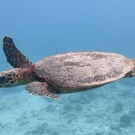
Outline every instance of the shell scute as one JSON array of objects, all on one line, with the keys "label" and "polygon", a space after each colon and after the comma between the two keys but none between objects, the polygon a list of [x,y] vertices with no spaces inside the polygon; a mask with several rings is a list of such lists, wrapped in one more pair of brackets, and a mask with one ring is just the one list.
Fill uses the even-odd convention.
[{"label": "shell scute", "polygon": [[40,75],[46,79],[46,81],[53,85],[54,87],[58,87],[60,89],[78,89],[97,86],[106,84],[107,83],[114,81],[121,78],[125,76],[125,74],[129,72],[134,66],[133,61],[125,57],[122,55],[113,53],[95,52],[86,52],[74,53],[70,52],[72,53],[68,53],[56,55],[42,59],[39,61],[35,63],[35,70],[36,74]]}]

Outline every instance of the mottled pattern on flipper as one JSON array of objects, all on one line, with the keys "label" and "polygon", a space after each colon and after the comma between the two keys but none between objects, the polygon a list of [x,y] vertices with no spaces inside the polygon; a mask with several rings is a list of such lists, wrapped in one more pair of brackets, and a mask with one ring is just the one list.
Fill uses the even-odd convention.
[{"label": "mottled pattern on flipper", "polygon": [[3,49],[7,60],[10,64],[12,66],[15,68],[23,68],[30,67],[32,64],[32,62],[28,61],[30,60],[26,58],[16,47],[12,39],[13,38],[10,38],[6,36],[4,36],[3,41]]},{"label": "mottled pattern on flipper", "polygon": [[52,93],[51,92],[53,88],[45,82],[39,82],[33,81],[35,82],[32,82],[26,85],[25,88],[30,94],[36,95],[43,96],[54,99],[58,100],[59,98],[60,97],[56,96]]}]

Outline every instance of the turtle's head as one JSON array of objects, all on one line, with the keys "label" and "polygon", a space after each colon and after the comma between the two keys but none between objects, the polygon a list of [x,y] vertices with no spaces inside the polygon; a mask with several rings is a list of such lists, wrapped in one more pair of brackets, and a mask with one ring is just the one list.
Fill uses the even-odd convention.
[{"label": "turtle's head", "polygon": [[18,73],[16,69],[12,69],[10,70],[4,71],[0,73],[0,88],[7,87],[13,87],[18,85]]}]

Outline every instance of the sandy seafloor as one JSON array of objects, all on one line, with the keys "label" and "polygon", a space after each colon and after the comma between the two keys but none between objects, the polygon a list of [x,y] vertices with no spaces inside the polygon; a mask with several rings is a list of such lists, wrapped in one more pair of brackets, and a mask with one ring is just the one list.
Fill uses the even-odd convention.
[{"label": "sandy seafloor", "polygon": [[135,105],[134,107],[135,101],[135,90],[134,83],[135,79],[124,79],[91,91],[88,91],[79,93],[60,95],[60,100],[56,101],[51,99],[49,99],[42,97],[30,95],[25,91],[23,86],[18,87],[9,89],[2,89],[0,92],[0,117],[1,115],[0,124],[0,134],[3,135],[134,135],[135,133]]}]

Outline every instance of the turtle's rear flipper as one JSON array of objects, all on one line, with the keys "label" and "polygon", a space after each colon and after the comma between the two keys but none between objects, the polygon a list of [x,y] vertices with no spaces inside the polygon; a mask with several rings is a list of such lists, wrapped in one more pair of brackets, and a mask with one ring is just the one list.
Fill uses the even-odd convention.
[{"label": "turtle's rear flipper", "polygon": [[51,86],[45,82],[39,82],[36,81],[32,82],[26,85],[25,88],[30,94],[36,95],[43,96],[54,99],[58,100],[59,98],[59,97],[54,95],[52,92],[53,89],[52,86]]},{"label": "turtle's rear flipper", "polygon": [[32,62],[28,61],[30,60],[26,58],[16,47],[12,39],[13,38],[10,38],[6,36],[4,36],[3,41],[3,49],[7,60],[10,64],[12,66],[15,68],[21,68],[30,67],[32,64]]}]

